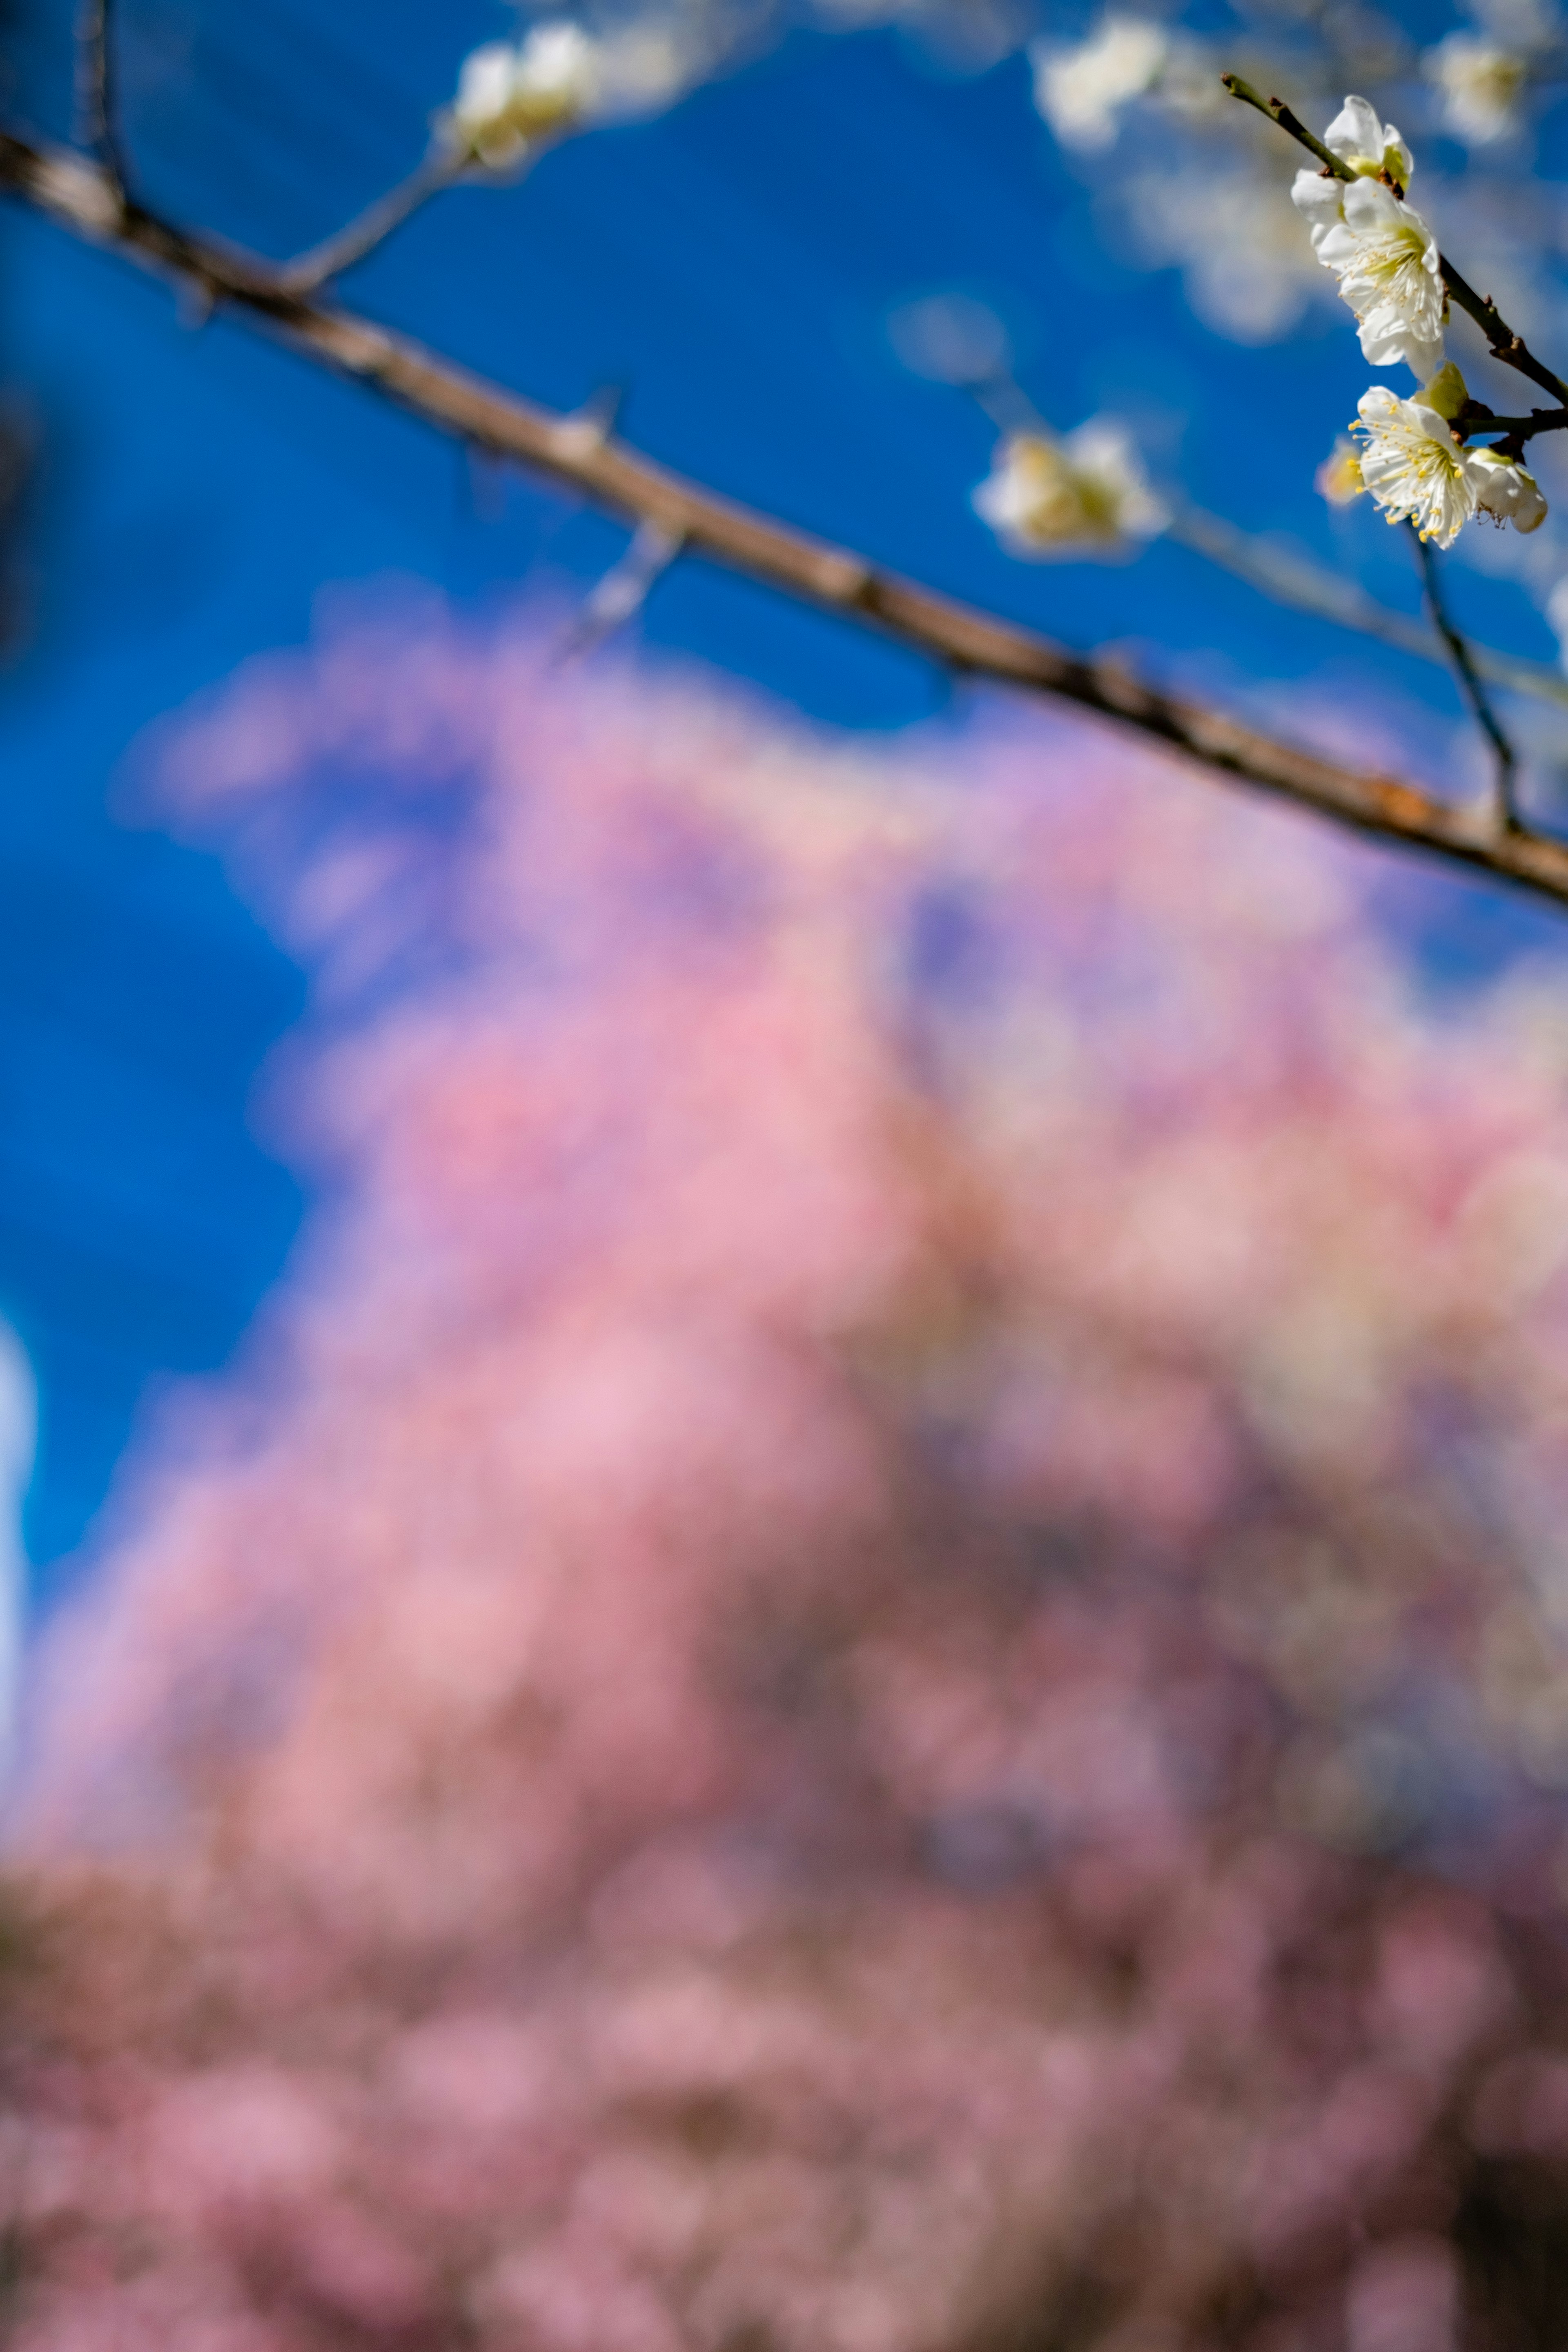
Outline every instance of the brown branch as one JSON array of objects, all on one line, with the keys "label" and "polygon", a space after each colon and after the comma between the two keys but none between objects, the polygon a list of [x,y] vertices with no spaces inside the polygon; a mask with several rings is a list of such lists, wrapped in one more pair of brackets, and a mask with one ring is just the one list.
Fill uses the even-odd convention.
[{"label": "brown branch", "polygon": [[[1441,252],[1438,264],[1449,297],[1480,326],[1495,359],[1522,373],[1563,404],[1568,404],[1568,383],[1534,357],[1522,339],[1507,325],[1491,298],[1479,296]],[[1348,183],[1358,175],[1315,137],[1284,102],[1275,97],[1264,98],[1238,76],[1226,73],[1220,79],[1232,97],[1259,110],[1321,161],[1327,173]],[[1404,191],[1396,187],[1394,192],[1402,198]]]},{"label": "brown branch", "polygon": [[346,310],[290,296],[258,260],[173,228],[137,205],[123,207],[105,173],[68,151],[46,150],[0,131],[0,182],[60,225],[198,295],[258,320],[289,346],[475,446],[522,464],[636,523],[655,526],[694,553],[887,635],[953,669],[1060,698],[1122,725],[1225,776],[1263,789],[1360,831],[1495,875],[1568,905],[1568,845],[1528,832],[1499,835],[1477,814],[1394,779],[1341,764],[1287,745],[1222,713],[1149,686],[1110,659],[1076,655],[1039,635],[879,569],[861,554],[836,547],[687,481],[615,440],[601,419],[562,416],[475,376],[404,337]]},{"label": "brown branch", "polygon": [[1323,166],[1326,174],[1350,183],[1357,176],[1349,165],[1310,131],[1286,103],[1276,97],[1264,98],[1238,75],[1228,73],[1221,77],[1222,84],[1233,98],[1258,110],[1314,155]]},{"label": "brown branch", "polygon": [[1552,410],[1532,410],[1529,415],[1499,415],[1480,410],[1479,404],[1473,403],[1469,410],[1462,410],[1451,422],[1456,437],[1467,442],[1479,435],[1506,435],[1510,440],[1525,441],[1545,432],[1568,429],[1568,407]]}]

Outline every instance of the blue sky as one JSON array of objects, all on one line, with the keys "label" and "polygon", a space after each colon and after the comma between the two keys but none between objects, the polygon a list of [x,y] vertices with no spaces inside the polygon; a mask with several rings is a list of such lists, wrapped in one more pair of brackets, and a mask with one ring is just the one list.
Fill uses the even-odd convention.
[{"label": "blue sky", "polygon": [[[413,576],[473,603],[596,576],[625,545],[616,528],[517,475],[479,484],[450,444],[227,322],[184,325],[168,291],[9,207],[0,217],[0,379],[35,420],[40,453],[21,550],[27,630],[0,679],[0,1297],[38,1368],[43,1437],[26,1527],[40,1595],[54,1589],[100,1500],[138,1410],[166,1379],[222,1365],[287,1256],[305,1205],[299,1183],[255,1139],[247,1113],[258,1064],[305,1004],[305,982],[232,896],[216,863],[110,813],[141,731],[258,649],[304,641],[321,591]],[[1352,699],[1384,677],[1436,715],[1455,708],[1444,677],[1269,605],[1175,547],[1157,544],[1133,566],[1020,566],[1000,552],[967,507],[993,433],[964,395],[903,373],[885,332],[889,308],[940,289],[980,296],[1009,320],[1030,394],[1059,426],[1106,404],[1138,415],[1191,495],[1246,524],[1336,550],[1310,472],[1366,382],[1352,336],[1326,311],[1282,345],[1243,351],[1193,320],[1175,273],[1136,270],[1102,247],[1084,173],[1066,168],[1031,108],[1023,61],[955,79],[898,35],[805,32],[660,119],[565,143],[519,187],[458,190],[421,216],[345,286],[350,299],[503,381],[563,407],[623,386],[622,429],[642,447],[719,487],[1078,644],[1130,640],[1215,684],[1312,680]],[[124,0],[125,125],[142,190],[155,205],[279,255],[310,244],[413,164],[464,50],[511,24],[500,5],[299,0]],[[949,683],[921,661],[692,562],[655,590],[642,638],[716,663],[836,725],[889,729],[946,708]],[[8,45],[11,115],[58,137],[69,127],[70,12],[61,0],[14,0]],[[1542,920],[1500,894],[1447,885],[1435,896],[1458,965],[1544,936]],[[1551,659],[1544,623],[1508,583],[1459,576],[1455,597],[1492,638]],[[1361,545],[1367,584],[1413,609],[1406,550]],[[1424,34],[1444,29],[1447,10],[1411,10]]]}]

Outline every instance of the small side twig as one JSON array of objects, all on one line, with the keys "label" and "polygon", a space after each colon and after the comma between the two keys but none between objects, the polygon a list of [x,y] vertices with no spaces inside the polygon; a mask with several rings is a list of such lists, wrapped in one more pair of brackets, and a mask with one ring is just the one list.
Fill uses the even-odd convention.
[{"label": "small side twig", "polygon": [[1415,547],[1428,606],[1435,625],[1448,647],[1455,671],[1476,721],[1492,749],[1495,765],[1495,803],[1499,831],[1506,834],[1522,831],[1515,797],[1517,758],[1511,743],[1496,715],[1479,676],[1468,646],[1448,614],[1439,588],[1436,556],[1412,521],[1406,525]]},{"label": "small side twig", "polygon": [[1468,442],[1479,435],[1498,435],[1521,443],[1542,433],[1568,429],[1568,405],[1552,410],[1534,409],[1527,415],[1500,415],[1480,412],[1479,404],[1472,404],[1468,410],[1462,410],[1451,422],[1456,437]]},{"label": "small side twig", "polygon": [[[1568,406],[1568,383],[1534,357],[1521,337],[1508,326],[1491,298],[1479,296],[1444,254],[1438,254],[1439,267],[1448,296],[1482,329],[1493,357],[1527,377]],[[1349,183],[1358,175],[1302,124],[1291,109],[1277,97],[1263,97],[1239,76],[1227,73],[1219,79],[1232,97],[1263,113],[1317,158],[1329,175]],[[1535,430],[1554,428],[1537,425]]]},{"label": "small side twig", "polygon": [[655,584],[679,558],[686,540],[683,533],[647,520],[639,525],[626,552],[597,583],[557,651],[557,660],[567,660],[590,650],[628,622],[643,605]]},{"label": "small side twig", "polygon": [[[1245,530],[1228,519],[1183,499],[1176,501],[1166,535],[1271,598],[1445,668],[1451,667],[1451,649],[1426,623],[1384,605],[1342,576],[1310,558]],[[1568,705],[1568,678],[1559,670],[1483,644],[1466,644],[1475,671],[1489,683],[1563,708]]]},{"label": "small side twig", "polygon": [[375,201],[342,229],[293,259],[279,266],[278,280],[280,290],[302,299],[368,256],[433,196],[455,184],[465,167],[465,157],[436,149],[402,182]]},{"label": "small side twig", "polygon": [[1226,73],[1221,77],[1222,84],[1233,98],[1258,110],[1318,158],[1328,174],[1348,183],[1356,176],[1350,167],[1310,131],[1286,103],[1274,96],[1265,98],[1237,74]]},{"label": "small side twig", "polygon": [[85,0],[77,28],[77,110],[79,142],[98,158],[121,205],[127,201],[128,174],[119,138],[110,0]]}]

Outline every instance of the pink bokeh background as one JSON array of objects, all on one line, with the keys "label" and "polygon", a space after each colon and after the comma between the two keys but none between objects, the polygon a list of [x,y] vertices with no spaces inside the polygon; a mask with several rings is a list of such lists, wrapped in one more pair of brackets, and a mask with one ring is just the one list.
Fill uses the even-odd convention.
[{"label": "pink bokeh background", "polygon": [[10,2339],[30,2352],[476,2346],[541,2352],[1421,2351],[1550,2344],[1568,2290],[1568,1038],[1553,971],[1434,1002],[1369,911],[1374,857],[1079,727],[994,706],[889,746],[817,737],[705,681],[612,660],[562,665],[536,619],[480,628],[415,610],[340,622],[309,655],[257,665],[155,747],[165,816],[227,851],[239,884],[317,975],[315,1011],[270,1077],[264,1117],[324,1188],[317,1222],[233,1377],[171,1402],[128,1470],[90,1584],[43,1641],[13,1837],[0,2021]]}]

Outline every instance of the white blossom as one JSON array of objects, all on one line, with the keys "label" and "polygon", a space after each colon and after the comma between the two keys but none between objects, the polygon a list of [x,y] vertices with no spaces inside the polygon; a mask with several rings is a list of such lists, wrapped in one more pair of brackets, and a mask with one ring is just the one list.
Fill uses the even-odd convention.
[{"label": "white blossom", "polygon": [[1478,509],[1492,516],[1500,524],[1510,520],[1521,534],[1532,531],[1545,520],[1548,504],[1534,477],[1519,463],[1503,457],[1488,446],[1469,451],[1472,477],[1476,484]]},{"label": "white blossom", "polygon": [[531,145],[575,127],[591,112],[600,94],[602,74],[598,46],[576,24],[562,21],[534,26],[520,44],[488,43],[472,52],[462,66],[456,96],[442,128],[455,146],[489,167],[503,169],[520,163]]},{"label": "white blossom", "polygon": [[1477,490],[1467,452],[1455,439],[1446,417],[1421,399],[1402,399],[1381,384],[1367,391],[1358,404],[1359,422],[1351,430],[1362,439],[1361,469],[1364,486],[1391,523],[1411,519],[1422,538],[1447,549],[1477,509]]},{"label": "white blossom", "polygon": [[1347,183],[1321,170],[1299,171],[1291,190],[1292,200],[1308,223],[1311,247],[1322,265],[1336,271],[1340,292],[1357,317],[1363,353],[1373,366],[1407,363],[1423,382],[1442,363],[1445,296],[1436,240],[1418,211],[1402,198],[1415,168],[1410,151],[1394,124],[1384,124],[1368,100],[1352,94],[1324,133],[1324,143],[1356,175]]},{"label": "white blossom", "polygon": [[1444,125],[1469,145],[1489,144],[1505,136],[1515,125],[1515,105],[1527,76],[1526,59],[1482,35],[1452,31],[1423,58],[1425,70],[1442,95]]},{"label": "white blossom", "polygon": [[1449,547],[1465,521],[1480,511],[1530,532],[1544,519],[1547,505],[1536,481],[1522,466],[1487,447],[1468,450],[1454,437],[1449,423],[1468,397],[1459,370],[1449,362],[1416,397],[1403,401],[1385,386],[1373,386],[1359,402],[1359,422],[1351,429],[1362,441],[1360,466],[1363,484],[1391,522],[1413,520],[1422,538]]},{"label": "white blossom", "polygon": [[1061,144],[1087,153],[1109,147],[1116,137],[1118,110],[1151,89],[1159,78],[1169,51],[1169,37],[1162,27],[1141,16],[1110,14],[1087,40],[1070,49],[1047,43],[1032,43],[1029,53],[1035,72],[1035,100],[1039,111]]},{"label": "white blossom", "polygon": [[1347,97],[1341,111],[1324,132],[1323,143],[1358,175],[1376,178],[1384,171],[1403,187],[1407,187],[1415,168],[1411,152],[1394,125],[1382,123],[1374,110],[1365,99],[1352,95]]},{"label": "white blossom", "polygon": [[1116,194],[1147,262],[1182,266],[1187,297],[1197,315],[1221,333],[1247,343],[1267,342],[1289,328],[1320,282],[1317,265],[1300,236],[1300,221],[1279,184],[1228,166],[1216,173],[1205,159],[1201,169],[1155,168],[1131,171],[1117,181]]},{"label": "white blossom", "polygon": [[1059,440],[1043,431],[1009,434],[999,443],[990,476],[973,494],[975,509],[1014,552],[1031,557],[1111,551],[1162,531],[1170,518],[1151,489],[1131,441],[1123,429],[1107,419],[1095,417]]},{"label": "white blossom", "polygon": [[[1298,173],[1291,197],[1309,222],[1311,242],[1320,261],[1337,274],[1340,293],[1357,317],[1363,353],[1373,366],[1407,363],[1423,381],[1442,362],[1446,297],[1436,239],[1419,213],[1380,179],[1371,176],[1373,157],[1356,152],[1345,157],[1358,175],[1348,183],[1309,172]],[[1384,128],[1366,107],[1373,132],[1383,140],[1382,157],[1394,156],[1406,175],[1413,167],[1408,152],[1391,127]],[[1366,102],[1352,100],[1331,130],[1348,141],[1345,121]],[[1394,169],[1384,160],[1376,169]]]}]

